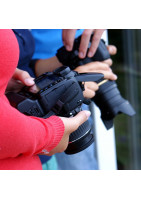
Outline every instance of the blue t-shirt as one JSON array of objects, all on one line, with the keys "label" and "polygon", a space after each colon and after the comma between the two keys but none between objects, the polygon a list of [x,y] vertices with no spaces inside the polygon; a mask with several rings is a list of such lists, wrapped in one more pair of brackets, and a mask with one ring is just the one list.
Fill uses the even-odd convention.
[{"label": "blue t-shirt", "polygon": [[[32,29],[31,32],[35,40],[35,51],[33,57],[33,59],[43,59],[52,57],[56,55],[58,49],[63,46],[62,37],[62,29]],[[76,36],[74,37],[77,37],[81,35],[83,31],[83,29],[80,29],[76,31]]]}]

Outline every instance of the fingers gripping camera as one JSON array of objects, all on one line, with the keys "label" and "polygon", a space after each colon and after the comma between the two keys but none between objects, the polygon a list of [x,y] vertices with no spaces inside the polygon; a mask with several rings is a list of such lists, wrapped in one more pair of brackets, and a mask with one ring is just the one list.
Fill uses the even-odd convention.
[{"label": "fingers gripping camera", "polygon": [[[93,81],[97,82],[103,79],[103,74],[88,73],[79,75],[77,72],[71,71],[69,67],[62,66],[53,72],[49,72],[42,75],[35,79],[35,82],[39,89],[39,92],[35,94],[29,92],[27,87],[18,93],[7,93],[7,96],[12,106],[16,108],[21,112],[25,114],[38,117],[47,118],[53,115],[56,115],[65,117],[69,117],[74,116],[81,111],[81,106],[84,101],[83,93],[84,87],[82,82],[95,80]],[[93,136],[91,133],[91,129],[90,125],[88,121],[84,122],[76,131],[72,133],[69,139],[69,143],[68,147],[65,152],[68,154],[73,154],[81,151],[88,147],[94,141]]]},{"label": "fingers gripping camera", "polygon": [[[135,112],[133,108],[130,103],[121,96],[120,92],[117,87],[117,85],[115,81],[107,80],[105,79],[98,83],[99,87],[99,89],[96,93],[95,97],[92,100],[99,108],[101,112],[101,118],[103,122],[107,129],[108,129],[112,128],[113,124],[113,120],[116,115],[120,113],[123,113],[128,115],[131,116],[135,115]],[[94,56],[90,58],[86,56],[84,59],[80,59],[78,56],[79,47],[81,38],[81,36],[77,38],[76,38],[74,42],[73,50],[69,52],[63,47],[59,49],[56,55],[60,62],[64,64],[69,66],[72,70],[79,66],[95,61],[103,61],[110,58],[110,55],[107,49],[104,41],[102,39],[100,42],[96,52]]]}]

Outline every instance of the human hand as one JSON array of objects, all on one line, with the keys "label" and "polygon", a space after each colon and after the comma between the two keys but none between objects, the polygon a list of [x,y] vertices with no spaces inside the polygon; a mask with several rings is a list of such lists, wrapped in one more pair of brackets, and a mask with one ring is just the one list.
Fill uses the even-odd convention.
[{"label": "human hand", "polygon": [[79,112],[76,116],[69,118],[64,117],[60,117],[64,124],[65,128],[64,134],[61,140],[57,146],[46,155],[50,156],[56,153],[60,153],[66,150],[67,147],[69,142],[69,137],[71,133],[78,129],[78,127],[84,123],[89,117],[91,113],[90,112],[85,110],[86,111],[83,111]]},{"label": "human hand", "polygon": [[[94,36],[93,34],[91,45],[88,52],[88,57],[92,57],[95,53],[97,48],[102,35],[105,29],[85,29],[82,34],[81,39],[80,45],[79,48],[79,57],[81,58],[85,58],[89,43],[91,36],[94,32]],[[77,29],[63,29],[62,33],[62,37],[64,45],[65,46],[67,51],[71,51],[72,50],[75,37],[75,34]]]},{"label": "human hand", "polygon": [[79,67],[75,68],[75,72],[76,71],[79,73],[100,73],[104,74],[104,78],[106,79],[115,80],[117,79],[117,76],[113,73],[111,68],[110,67],[112,64],[112,60],[110,59],[108,59],[102,62],[97,61],[91,62],[81,66],[77,66]]},{"label": "human hand", "polygon": [[[77,71],[79,73],[100,73],[104,74],[104,78],[107,79],[112,80],[116,80],[117,78],[117,77],[112,71],[110,67],[112,63],[112,61],[113,60],[109,59],[104,62],[97,62],[99,61],[89,63],[81,66],[79,66],[74,70]],[[85,82],[84,86],[85,90],[84,90],[83,94],[85,98],[91,98],[95,96],[95,92],[99,89],[98,84],[94,82]]]},{"label": "human hand", "polygon": [[[117,77],[112,71],[110,67],[113,63],[111,59],[107,59],[102,62],[97,61],[93,62],[80,66],[79,66],[74,70],[77,71],[79,73],[90,73],[88,72],[96,73],[100,73],[104,74],[104,78],[107,79],[112,80],[116,80],[117,78]],[[85,91],[83,93],[84,97],[87,98],[91,98],[95,96],[95,92],[99,89],[98,84],[94,82],[85,82],[84,87],[85,87]],[[117,52],[117,48],[113,45],[108,45],[107,48],[110,54],[111,55],[115,55]]]},{"label": "human hand", "polygon": [[28,72],[18,69],[16,69],[14,73],[7,86],[5,93],[13,91],[11,92],[19,92],[24,86],[28,86],[31,87],[31,92],[35,92],[37,89],[37,87],[35,85],[34,78],[31,77]]},{"label": "human hand", "polygon": [[108,49],[110,55],[115,55],[117,53],[117,49],[116,46],[112,45],[107,45],[107,49]]}]

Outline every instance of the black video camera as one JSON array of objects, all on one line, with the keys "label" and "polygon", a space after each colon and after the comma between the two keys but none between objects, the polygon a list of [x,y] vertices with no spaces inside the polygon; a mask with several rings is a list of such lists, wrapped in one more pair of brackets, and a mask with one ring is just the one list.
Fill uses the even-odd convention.
[{"label": "black video camera", "polygon": [[[53,72],[49,72],[42,75],[35,79],[35,83],[39,89],[39,92],[35,94],[29,92],[29,87],[24,87],[20,92],[16,93],[11,92],[7,93],[7,97],[9,100],[11,105],[26,115],[39,117],[43,118],[47,118],[53,115],[68,117],[74,116],[81,111],[81,106],[84,101],[83,93],[84,87],[82,82],[88,81],[92,81],[99,82],[103,78],[103,74],[89,73],[85,74],[80,74],[69,69],[69,67],[62,66]],[[76,131],[71,134],[69,140],[69,144],[65,152],[67,154],[72,154],[77,153],[83,150],[89,146],[94,141],[93,136],[91,133],[91,127],[88,120],[82,124]]]},{"label": "black video camera", "polygon": [[[113,125],[113,119],[116,115],[120,113],[124,113],[130,116],[134,116],[135,112],[133,108],[128,101],[124,99],[121,95],[119,90],[118,90],[116,82],[114,81],[103,79],[99,85],[99,89],[96,93],[95,97],[92,99],[94,102],[99,108],[101,112],[101,118],[107,129],[110,129]],[[73,70],[77,67],[94,61],[103,61],[111,57],[106,47],[104,40],[101,40],[98,47],[96,52],[93,57],[90,58],[86,56],[84,59],[80,59],[78,56],[80,43],[81,39],[81,35],[80,37],[76,38],[74,42],[73,50],[69,52],[68,50],[67,52],[64,46],[58,50],[57,54],[56,55],[59,60],[63,65],[67,65],[68,66]],[[89,46],[90,48],[91,43],[90,41]]]}]

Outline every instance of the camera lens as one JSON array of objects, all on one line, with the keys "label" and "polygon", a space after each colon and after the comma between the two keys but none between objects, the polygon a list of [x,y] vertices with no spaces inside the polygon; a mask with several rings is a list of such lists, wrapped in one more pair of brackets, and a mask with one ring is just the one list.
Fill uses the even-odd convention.
[{"label": "camera lens", "polygon": [[135,113],[134,109],[132,107],[129,102],[122,97],[119,90],[118,91],[117,85],[115,81],[107,81],[99,87],[99,89],[96,93],[95,97],[93,99],[95,103],[99,108],[101,112],[101,117],[107,129],[110,129],[113,125],[113,119],[117,114],[122,113],[126,114],[130,116],[133,116]]},{"label": "camera lens", "polygon": [[66,154],[74,154],[84,150],[85,149],[91,145],[94,141],[93,133],[92,135],[91,132],[91,126],[88,120],[82,124],[79,128],[70,135],[69,140],[69,144],[66,150],[65,151]]}]

